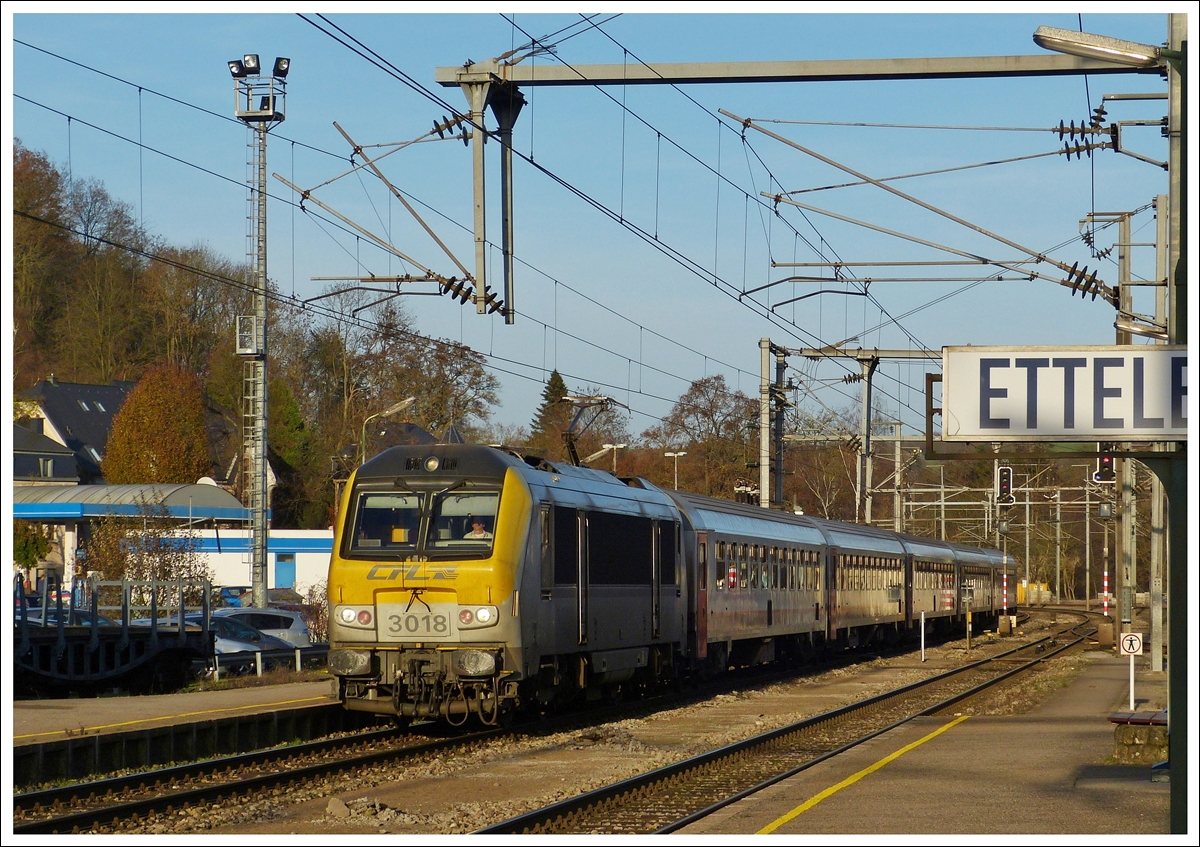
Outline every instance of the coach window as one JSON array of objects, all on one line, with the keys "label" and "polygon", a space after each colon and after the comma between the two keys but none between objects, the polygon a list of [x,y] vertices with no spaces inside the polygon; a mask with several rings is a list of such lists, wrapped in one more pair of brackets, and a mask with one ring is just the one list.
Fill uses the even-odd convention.
[{"label": "coach window", "polygon": [[553,509],[553,548],[555,585],[573,585],[577,583],[578,575],[578,564],[579,522],[577,509],[560,507]]}]

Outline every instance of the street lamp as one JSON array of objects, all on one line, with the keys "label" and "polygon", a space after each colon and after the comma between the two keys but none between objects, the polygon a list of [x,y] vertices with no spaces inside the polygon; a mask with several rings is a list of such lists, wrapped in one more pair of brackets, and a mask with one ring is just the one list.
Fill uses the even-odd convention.
[{"label": "street lamp", "polygon": [[1178,59],[1178,54],[1160,47],[1104,36],[1039,25],[1032,38],[1038,46],[1057,52],[1138,67],[1150,67],[1161,64],[1163,60]]},{"label": "street lamp", "polygon": [[678,490],[678,461],[679,457],[686,456],[688,452],[684,451],[679,451],[675,452],[665,452],[663,456],[674,459],[674,488]]},{"label": "street lamp", "polygon": [[366,456],[366,435],[367,425],[372,419],[389,417],[406,409],[415,403],[416,397],[410,397],[378,413],[368,416],[364,421],[362,428],[361,453],[361,458],[360,465],[365,464]]},{"label": "street lamp", "polygon": [[606,450],[611,450],[613,455],[613,475],[615,476],[617,472],[617,450],[627,447],[627,444],[622,443],[620,444],[603,444],[602,447]]}]

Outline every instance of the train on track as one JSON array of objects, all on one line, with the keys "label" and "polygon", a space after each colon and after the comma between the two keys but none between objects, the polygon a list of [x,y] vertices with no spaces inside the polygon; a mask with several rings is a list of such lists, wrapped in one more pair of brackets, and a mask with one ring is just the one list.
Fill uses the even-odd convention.
[{"label": "train on track", "polygon": [[818,650],[897,640],[918,631],[922,614],[928,627],[961,625],[971,613],[991,624],[1006,605],[1004,576],[1016,563],[997,550],[953,544],[659,488],[647,481],[478,445],[394,446],[358,468],[341,498],[329,573],[329,664],[345,707],[389,716],[402,723],[417,717],[463,722],[473,715],[492,725],[523,709],[545,709],[567,700],[612,697],[624,687],[713,675],[740,666],[806,657]]}]

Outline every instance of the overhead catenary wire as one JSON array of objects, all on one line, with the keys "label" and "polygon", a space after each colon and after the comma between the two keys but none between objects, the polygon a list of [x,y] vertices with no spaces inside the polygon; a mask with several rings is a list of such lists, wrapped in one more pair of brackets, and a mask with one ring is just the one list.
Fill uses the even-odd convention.
[{"label": "overhead catenary wire", "polygon": [[[245,181],[232,178],[131,138],[66,113],[19,94],[13,94],[16,98],[63,117],[69,122],[75,122],[135,146],[140,150],[144,149],[162,156],[186,167],[192,168],[205,174],[245,189]],[[283,196],[267,192],[271,199],[285,203],[294,210],[299,208],[321,229],[329,235],[327,227],[333,227],[347,235],[353,236],[358,239],[358,234],[351,231],[341,223],[321,216],[292,200],[290,196]],[[229,121],[239,127],[244,126],[241,122],[171,97],[160,95],[177,104],[193,108],[207,115]],[[104,72],[81,64],[49,52],[43,51],[54,57],[83,67],[88,70],[135,88],[137,85]],[[466,227],[415,197],[405,192],[405,196],[440,216],[445,220],[467,230]],[[331,241],[357,263],[362,260],[330,235]],[[657,336],[699,355],[705,355],[660,333],[650,330]],[[635,323],[630,319],[608,306],[601,304],[593,298],[588,297],[587,299],[617,316]],[[292,144],[340,158],[344,158],[330,152],[293,140]],[[721,363],[726,367],[749,376],[753,375],[727,363]],[[544,273],[524,260],[516,257],[523,265],[539,273]],[[580,296],[586,296],[568,284],[563,283],[564,287]],[[683,376],[670,374],[676,378],[687,381]],[[359,170],[355,168],[347,174]],[[157,94],[149,89],[144,90]],[[576,340],[584,340],[576,336]],[[554,332],[561,332],[556,328]],[[34,49],[41,50],[30,45]],[[410,141],[404,144],[414,143]]]},{"label": "overhead catenary wire", "polygon": [[[533,163],[532,160],[515,151],[513,152],[548,175],[607,215],[613,220],[638,235],[695,274],[721,290],[721,285],[727,286],[723,291],[744,306],[746,301],[736,295],[737,288],[719,277],[715,270],[709,273],[697,262],[686,257],[666,245],[657,238],[657,232],[648,238],[648,232],[626,220],[619,212],[614,212],[601,203],[546,169]],[[803,330],[793,322],[784,322],[774,319],[778,317],[769,307],[759,304],[760,308],[757,313],[789,334],[801,340],[806,340],[801,337],[807,334],[809,342],[817,346],[824,346],[821,340]],[[718,180],[718,190],[723,181],[739,192],[749,197],[749,193],[723,175],[719,169],[715,169],[667,136],[667,140],[674,146],[702,166],[715,174]],[[671,84],[670,87],[674,88],[716,120],[719,126],[731,131],[735,131],[716,113],[704,106],[680,89],[677,85]],[[597,27],[599,31],[646,67],[651,67],[614,39],[607,33]],[[626,106],[597,84],[595,88],[621,108],[624,114]],[[639,120],[643,125],[659,134],[661,131],[635,112],[629,111],[631,115]],[[880,389],[881,394],[899,405],[904,405],[901,400]],[[873,296],[868,295],[872,302],[886,315],[886,311]],[[914,341],[912,334],[897,324],[898,328]],[[565,67],[572,69],[571,64],[556,56]],[[914,414],[921,414],[920,410],[908,407]],[[528,32],[522,29],[522,33],[534,40]],[[842,364],[837,363],[850,373],[851,369]],[[515,22],[506,17],[509,22],[516,28]],[[761,200],[754,198],[754,202],[761,204]],[[793,228],[798,236],[802,236]]]},{"label": "overhead catenary wire", "polygon": [[[313,147],[312,145],[303,144],[302,142],[296,142],[298,145],[307,148],[315,150],[319,150],[318,151],[326,154],[327,155],[332,155],[338,158],[343,158],[335,154],[331,153],[328,151],[320,150],[320,148]],[[229,120],[231,121],[234,120],[225,116],[210,112],[208,112],[208,114],[213,115],[217,117],[219,117],[224,120]],[[742,369],[737,369],[739,373],[743,374],[747,376],[753,376],[753,375],[741,370]],[[174,100],[173,101],[181,103],[181,104],[190,106],[192,104],[186,104],[182,102],[184,101],[179,101],[175,98],[167,98],[172,100]],[[231,180],[229,181],[240,186],[244,184],[239,181]],[[339,226],[339,227],[336,228],[340,231],[345,232],[345,230]],[[609,309],[615,314],[620,314],[613,310]],[[761,210],[763,207],[760,203],[760,213],[761,215]],[[314,214],[314,220],[315,220],[319,219]],[[818,343],[819,343],[819,339],[813,339]],[[724,366],[729,367],[728,363]],[[159,93],[157,92],[151,92],[157,94]],[[310,210],[309,214],[313,214]],[[688,345],[680,345],[685,347]],[[200,110],[202,111],[206,111],[207,113],[207,110]],[[219,176],[221,176],[218,174],[213,174]],[[276,198],[279,199],[285,199],[283,198]],[[427,205],[426,208],[430,208]],[[168,154],[163,154],[166,155],[170,155]],[[192,108],[196,108],[198,107],[194,107]],[[294,208],[294,204],[290,204],[293,205]],[[440,212],[437,214],[441,214]],[[697,352],[699,351],[695,351],[693,352]],[[111,75],[107,75],[110,76],[111,78]],[[743,193],[745,193],[744,190]],[[285,202],[287,202],[286,199]],[[444,214],[443,217],[445,217]],[[66,60],[69,61],[71,60]],[[80,63],[75,63],[78,64]],[[99,72],[102,73],[104,72]],[[164,95],[159,95],[162,96]],[[421,204],[424,205],[426,204]],[[674,342],[677,343],[679,342]]]},{"label": "overhead catenary wire", "polygon": [[[119,134],[112,131],[70,115],[21,95],[13,95],[16,97],[51,112],[128,143],[165,157],[182,165],[193,168],[207,175],[212,176],[235,185],[241,188],[245,188],[245,183],[190,162],[186,160]],[[358,238],[358,234],[352,232],[339,222],[325,218],[317,214],[310,209],[294,202],[290,198],[268,193],[269,197],[287,204],[293,208],[300,208],[321,229],[325,231],[327,227],[333,227],[348,235],[352,235]],[[556,333],[565,335],[583,343],[602,349],[615,355],[621,355],[614,351],[608,350],[601,345],[595,344],[580,337],[557,328],[553,328]],[[653,330],[648,330],[658,336],[698,355],[704,355]],[[361,258],[349,251],[335,239],[330,236],[332,241],[341,248],[346,255],[358,264]],[[574,378],[592,382],[594,384],[614,388],[618,387],[591,378],[575,375],[568,375]],[[633,321],[592,298],[588,297],[588,300],[601,306],[613,314],[626,320]],[[343,319],[345,316],[335,310],[320,310],[326,317]],[[654,368],[664,374],[685,382],[690,382],[689,378],[660,369]],[[667,402],[674,402],[672,398],[662,397],[646,394],[647,398]],[[113,243],[110,245],[133,252],[137,252],[135,247]],[[564,283],[563,286],[577,295],[587,297],[576,289]],[[521,259],[522,264],[537,272],[542,273],[539,269]],[[202,270],[180,266],[182,268],[202,275],[206,274]],[[295,306],[295,303],[284,298],[280,297],[279,302]],[[169,261],[159,257],[147,256],[146,257],[158,261]],[[734,370],[741,371],[728,363],[721,363],[726,367]],[[656,420],[659,419],[645,412],[639,413]],[[513,372],[502,369],[497,369],[501,372],[517,375]],[[542,323],[529,315],[524,316],[537,322]],[[506,360],[518,364],[526,364],[515,360]],[[748,372],[740,371],[747,376],[754,376]],[[247,291],[253,291],[252,287]]]}]

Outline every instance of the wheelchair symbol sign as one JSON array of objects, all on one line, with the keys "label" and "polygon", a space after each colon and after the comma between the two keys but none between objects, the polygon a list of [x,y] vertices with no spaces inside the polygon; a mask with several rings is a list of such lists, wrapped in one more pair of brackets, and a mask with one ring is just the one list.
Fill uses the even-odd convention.
[{"label": "wheelchair symbol sign", "polygon": [[1142,636],[1138,633],[1125,633],[1120,636],[1120,642],[1121,654],[1132,656],[1142,654]]}]

